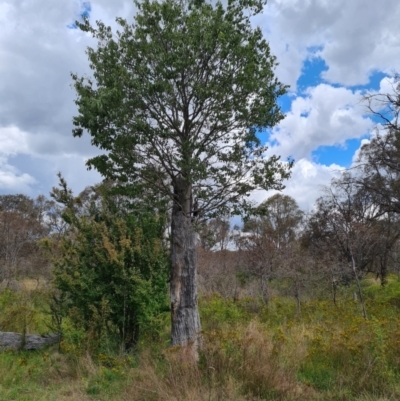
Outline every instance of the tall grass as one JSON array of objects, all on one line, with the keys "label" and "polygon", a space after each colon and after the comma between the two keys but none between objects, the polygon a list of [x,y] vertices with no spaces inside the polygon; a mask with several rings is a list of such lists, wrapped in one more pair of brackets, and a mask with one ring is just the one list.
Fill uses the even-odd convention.
[{"label": "tall grass", "polygon": [[[289,298],[275,297],[266,305],[257,299],[247,298],[234,301],[216,295],[201,299],[200,305],[204,334],[199,364],[193,364],[184,349],[168,346],[168,327],[163,334],[145,333],[136,354],[119,354],[106,347],[91,353],[83,333],[67,326],[61,352],[56,347],[38,352],[0,353],[0,400],[80,400],[183,401],[338,400],[363,401],[400,399],[400,281],[392,278],[384,288],[372,282],[364,283],[369,320],[364,319],[360,311],[360,305],[351,298],[351,290],[344,292],[336,306],[331,301],[323,300],[304,301],[299,315],[295,302]],[[29,331],[42,330],[49,317],[43,312],[47,297],[37,293],[32,301],[33,294],[7,292],[0,295],[0,330],[6,331],[16,327],[7,314],[18,309],[19,301],[33,317],[27,327]]]}]

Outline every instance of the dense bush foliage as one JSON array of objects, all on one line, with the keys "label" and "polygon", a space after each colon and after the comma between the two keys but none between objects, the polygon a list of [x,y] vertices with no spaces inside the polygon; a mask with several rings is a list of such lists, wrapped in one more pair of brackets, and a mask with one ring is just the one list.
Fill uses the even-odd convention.
[{"label": "dense bush foliage", "polygon": [[52,308],[60,314],[66,314],[73,322],[99,341],[117,337],[127,350],[137,343],[141,329],[148,328],[156,329],[158,315],[167,309],[167,296],[168,256],[162,240],[164,224],[162,218],[146,213],[136,214],[118,207],[115,199],[108,192],[104,186],[96,189],[94,197],[83,204],[81,199],[74,199],[64,186],[63,192],[55,192],[66,205],[63,217],[71,227],[56,246],[56,256],[54,260],[54,288],[59,291]]}]

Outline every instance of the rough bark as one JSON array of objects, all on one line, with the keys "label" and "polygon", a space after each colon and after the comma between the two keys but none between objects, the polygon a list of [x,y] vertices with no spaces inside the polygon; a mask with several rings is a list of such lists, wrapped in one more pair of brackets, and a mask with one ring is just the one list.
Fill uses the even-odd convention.
[{"label": "rough bark", "polygon": [[197,360],[197,352],[199,344],[201,327],[198,310],[197,287],[196,250],[196,236],[192,224],[190,216],[190,206],[187,207],[188,199],[187,195],[188,191],[186,186],[182,185],[176,189],[177,198],[173,208],[171,230],[171,278],[170,285],[171,307],[171,321],[172,325],[171,336],[171,344],[189,347],[193,352],[193,357]]},{"label": "rough bark", "polygon": [[60,340],[60,336],[57,334],[40,335],[34,334],[26,334],[24,337],[22,334],[14,332],[0,332],[0,351],[9,349],[20,350],[35,350],[44,348],[44,347],[58,343]]}]

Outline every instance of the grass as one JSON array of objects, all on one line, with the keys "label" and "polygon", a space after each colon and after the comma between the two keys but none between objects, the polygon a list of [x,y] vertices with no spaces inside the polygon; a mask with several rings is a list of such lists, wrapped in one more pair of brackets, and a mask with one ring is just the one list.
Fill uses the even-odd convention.
[{"label": "grass", "polygon": [[4,353],[0,355],[0,375],[1,379],[0,394],[0,400],[61,400],[65,399],[76,400],[92,400],[94,395],[100,392],[111,399],[122,390],[124,383],[123,376],[115,373],[110,369],[96,365],[90,356],[82,356],[78,360],[61,354],[54,350],[37,352],[24,352],[16,354]]},{"label": "grass", "polygon": [[[371,280],[364,282],[369,320],[362,319],[359,303],[352,301],[351,290],[343,294],[336,307],[330,300],[316,300],[304,301],[299,315],[295,302],[289,298],[275,297],[266,305],[257,299],[245,298],[235,302],[216,295],[201,298],[200,306],[204,335],[204,344],[197,366],[188,362],[184,349],[167,347],[168,331],[156,335],[147,333],[142,337],[139,353],[132,355],[120,355],[105,348],[89,353],[83,333],[70,329],[62,345],[61,352],[55,347],[39,352],[0,352],[0,400],[84,400],[165,401],[249,401],[272,400],[383,401],[400,399],[400,282],[393,277],[384,289]],[[28,332],[43,332],[49,319],[46,309],[46,294],[39,289],[28,292],[14,293],[5,292],[0,295],[0,330],[6,331],[17,326],[9,316],[21,307],[19,320],[27,325]],[[30,318],[22,318],[25,312]]]}]

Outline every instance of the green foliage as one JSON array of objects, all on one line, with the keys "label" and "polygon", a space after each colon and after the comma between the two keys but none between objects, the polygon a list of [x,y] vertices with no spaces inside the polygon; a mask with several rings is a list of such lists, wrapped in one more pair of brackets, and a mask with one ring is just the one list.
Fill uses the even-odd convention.
[{"label": "green foliage", "polygon": [[225,299],[215,295],[205,300],[201,299],[200,308],[201,316],[205,323],[204,329],[208,330],[217,328],[220,329],[227,326],[233,327],[242,322],[248,320],[249,316],[246,316],[245,311],[238,306],[233,300]]},{"label": "green foliage", "polygon": [[261,312],[260,317],[264,323],[269,325],[274,328],[280,326],[284,321],[293,320],[297,319],[298,315],[295,302],[292,298],[282,297],[273,297],[268,303],[268,305]]},{"label": "green foliage", "polygon": [[245,271],[241,271],[237,272],[235,276],[241,286],[242,287],[243,287],[253,279],[253,275],[250,271],[246,270]]},{"label": "green foliage", "polygon": [[89,356],[85,355],[72,358],[68,355],[61,354],[51,349],[44,351],[28,351],[16,353],[7,352],[0,353],[0,400],[35,401],[61,400],[63,399],[89,401],[94,399],[88,396],[97,393],[95,399],[102,400],[122,400],[121,395],[126,384],[126,373],[130,367],[125,359],[116,360],[112,366],[105,366],[92,360]]},{"label": "green foliage", "polygon": [[[387,318],[395,311],[393,307],[370,303],[367,307],[371,310],[370,319],[366,320],[359,315],[358,308],[350,302],[336,307],[329,303],[313,303],[312,310],[307,307],[302,312],[308,323],[308,330],[305,334],[307,341],[307,354],[301,364],[298,375],[299,379],[312,385],[321,390],[327,390],[341,386],[348,389],[352,393],[368,392],[372,394],[382,394],[392,389],[398,374],[399,353],[397,335],[399,331],[399,322],[392,318]],[[316,311],[319,315],[316,320]]]},{"label": "green foliage", "polygon": [[291,367],[285,366],[280,357],[282,342],[273,341],[271,334],[266,327],[254,321],[232,328],[227,328],[223,330],[213,330],[205,332],[205,345],[201,356],[200,367],[203,377],[207,380],[210,387],[223,385],[233,379],[239,383],[240,392],[246,396],[245,400],[280,400],[289,399],[296,384],[294,375]]},{"label": "green foliage", "polygon": [[140,331],[151,328],[156,331],[158,315],[167,309],[167,291],[168,257],[162,242],[163,228],[162,218],[154,215],[135,214],[120,209],[116,214],[115,201],[112,196],[107,195],[104,186],[97,189],[98,199],[83,207],[83,213],[78,214],[76,206],[80,201],[72,198],[64,185],[63,191],[57,193],[59,201],[64,196],[64,202],[67,206],[64,212],[64,219],[70,223],[70,229],[57,246],[57,252],[54,261],[54,286],[59,291],[55,301],[60,307],[57,312],[66,315],[77,328],[82,328],[89,336],[89,343],[94,339],[104,346],[108,340],[118,337],[121,345],[129,349],[136,345]]},{"label": "green foliage", "polygon": [[[203,358],[217,358],[221,364],[218,368],[218,378],[242,372],[245,367],[251,370],[252,380],[243,376],[239,380],[248,390],[264,399],[281,399],[279,394],[273,395],[274,384],[281,374],[291,381],[293,372],[298,382],[321,393],[315,399],[334,399],[340,393],[346,394],[345,399],[356,399],[357,394],[391,396],[400,392],[396,385],[400,377],[399,363],[400,359],[399,343],[400,327],[398,317],[398,307],[393,300],[397,298],[398,281],[390,276],[388,284],[382,288],[379,283],[369,285],[365,282],[368,294],[367,304],[371,317],[366,321],[360,314],[360,304],[352,300],[352,288],[343,294],[336,306],[330,301],[324,300],[304,301],[301,315],[297,315],[295,304],[291,299],[283,297],[273,297],[266,306],[260,307],[256,298],[246,298],[235,302],[215,296],[204,300],[200,303],[205,333],[205,337],[213,351],[207,351]],[[253,356],[264,353],[264,357],[250,368],[246,363],[245,356],[250,347],[243,327],[258,327],[253,333],[251,341],[259,342]],[[267,362],[265,369],[274,369],[268,374],[262,373],[264,382],[273,379],[269,386],[270,394],[262,385],[263,381],[257,381],[258,367]],[[314,399],[304,395],[302,399]]]},{"label": "green foliage", "polygon": [[244,232],[252,232],[268,238],[273,243],[275,247],[282,247],[292,242],[296,239],[296,231],[304,216],[304,212],[300,210],[298,204],[292,197],[278,193],[270,197],[253,210],[255,217],[245,222],[243,229]]},{"label": "green foliage", "polygon": [[50,321],[48,314],[48,303],[50,298],[49,293],[41,290],[29,291],[12,291],[7,289],[0,294],[0,331],[11,331],[26,334],[33,333],[40,334],[44,334],[48,332],[48,328]]},{"label": "green foliage", "polygon": [[226,8],[220,1],[213,5],[206,1],[184,2],[177,0],[153,1],[136,1],[138,9],[133,25],[122,19],[117,20],[121,30],[113,33],[111,28],[99,21],[95,28],[87,20],[78,26],[98,40],[98,48],[89,48],[87,52],[94,77],[82,77],[72,74],[77,95],[78,116],[74,118],[74,136],[80,137],[85,130],[92,136],[92,144],[107,152],[88,160],[88,166],[97,169],[103,176],[140,189],[142,196],[149,196],[152,202],[167,198],[174,202],[178,177],[182,177],[193,196],[193,211],[203,215],[220,214],[230,207],[245,206],[245,195],[255,188],[282,188],[282,180],[288,177],[292,162],[281,163],[278,156],[265,157],[266,147],[262,145],[257,135],[258,130],[276,125],[283,117],[276,100],[286,92],[286,86],[279,82],[273,73],[277,63],[260,28],[253,28],[250,18],[249,8],[256,14],[261,12],[263,1],[230,1]]},{"label": "green foliage", "polygon": [[374,283],[367,286],[364,289],[366,296],[381,304],[390,304],[399,308],[400,308],[400,281],[398,277],[394,275],[389,275],[387,278],[387,283],[383,286],[378,283]]},{"label": "green foliage", "polygon": [[319,390],[329,390],[333,385],[336,378],[336,372],[334,368],[328,365],[324,362],[320,362],[319,363],[317,359],[313,364],[306,364],[300,369],[297,377],[301,381],[311,385]]}]

